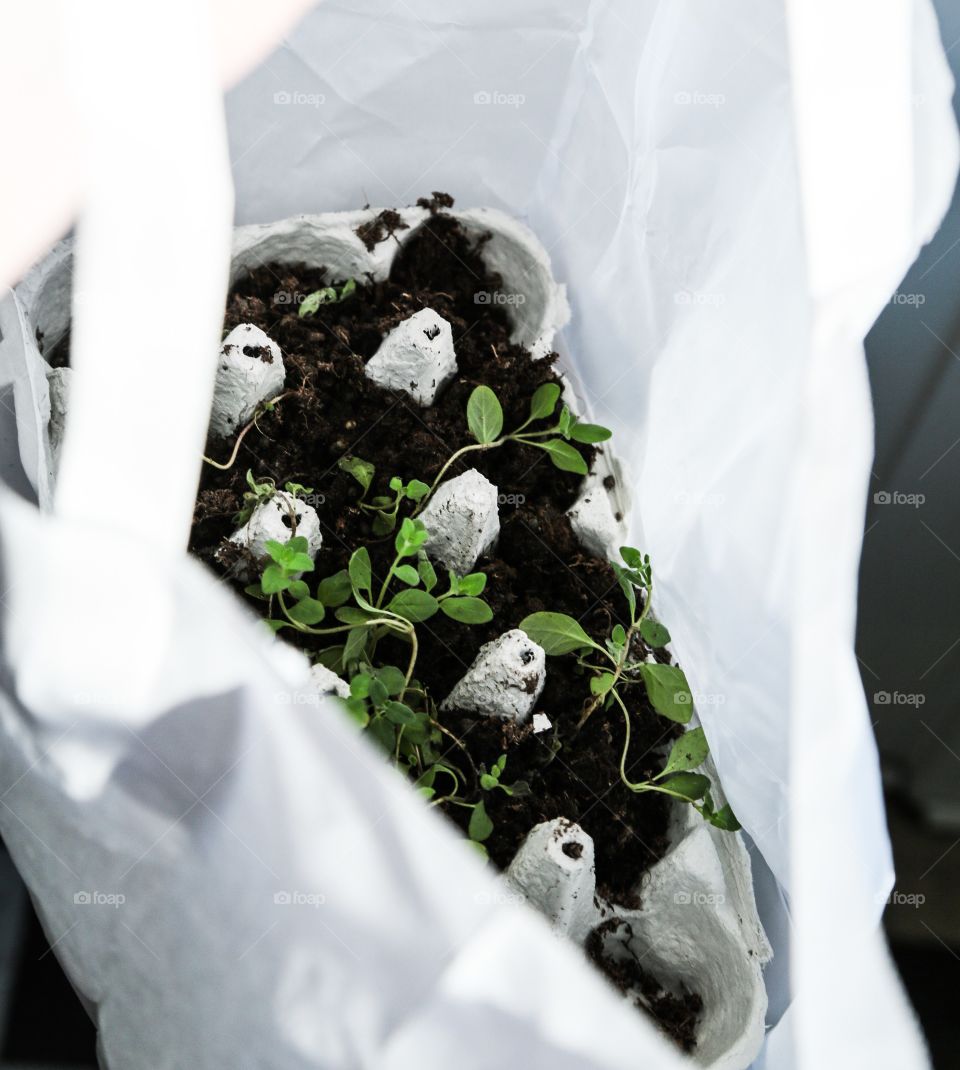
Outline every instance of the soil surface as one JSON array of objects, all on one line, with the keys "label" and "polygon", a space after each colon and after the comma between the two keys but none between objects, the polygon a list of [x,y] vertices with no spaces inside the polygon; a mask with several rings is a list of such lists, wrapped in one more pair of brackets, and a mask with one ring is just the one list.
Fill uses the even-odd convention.
[{"label": "soil surface", "polygon": [[[506,429],[522,424],[535,388],[557,378],[553,355],[537,362],[509,339],[510,325],[502,306],[476,302],[476,294],[499,291],[502,280],[486,271],[478,247],[443,210],[450,200],[424,201],[434,214],[428,223],[406,242],[387,281],[357,279],[356,293],[344,302],[322,306],[315,316],[299,318],[296,297],[345,280],[330,278],[317,267],[266,265],[240,278],[228,296],[224,332],[243,322],[257,324],[279,345],[285,362],[287,395],[248,432],[229,471],[204,465],[191,542],[192,552],[222,573],[236,560],[216,553],[235,528],[247,474],[312,487],[324,537],[312,576],[321,578],[343,569],[357,546],[369,546],[375,575],[384,574],[393,556],[393,536],[378,540],[371,532],[370,515],[357,506],[362,489],[336,462],[351,453],[377,466],[371,495],[387,493],[390,476],[430,482],[453,451],[471,442],[465,415],[468,396],[477,384],[489,385],[503,403]],[[624,727],[620,710],[597,710],[579,735],[573,732],[589,689],[572,658],[548,658],[546,685],[536,710],[547,714],[554,728],[541,734],[493,719],[453,713],[442,716],[443,725],[464,742],[472,765],[490,768],[502,753],[508,755],[502,782],[528,781],[532,792],[519,798],[497,791],[484,794],[494,830],[486,845],[495,865],[506,867],[532,825],[560,816],[577,822],[595,839],[598,893],[621,903],[634,903],[641,874],[665,851],[669,804],[662,796],[633,794],[622,785],[619,769]],[[440,615],[417,627],[422,639],[416,673],[439,705],[473,661],[480,646],[515,626],[529,613],[546,610],[569,613],[598,641],[622,618],[624,603],[610,566],[580,547],[564,514],[576,498],[582,477],[557,470],[542,452],[510,443],[499,449],[473,453],[447,473],[451,478],[474,466],[499,488],[501,535],[494,551],[475,566],[489,577],[483,596],[495,613],[488,625],[463,625]],[[426,306],[451,322],[459,373],[428,409],[366,380],[362,370],[388,330]],[[634,715],[628,773],[634,781],[661,771],[665,749],[680,729],[653,713],[641,688],[623,694]],[[649,1008],[683,1047],[693,1042],[686,1031],[695,1013],[691,996],[679,1012],[672,1002],[651,1000]],[[383,213],[360,235],[367,244],[405,239],[393,215]],[[379,651],[387,661],[404,665],[409,647],[383,639]],[[329,643],[287,629],[282,635],[311,654]],[[210,439],[206,456],[226,462],[234,443]],[[455,806],[447,815],[464,828],[470,811]],[[580,447],[589,461],[592,447]],[[250,599],[258,613],[264,604]]]}]

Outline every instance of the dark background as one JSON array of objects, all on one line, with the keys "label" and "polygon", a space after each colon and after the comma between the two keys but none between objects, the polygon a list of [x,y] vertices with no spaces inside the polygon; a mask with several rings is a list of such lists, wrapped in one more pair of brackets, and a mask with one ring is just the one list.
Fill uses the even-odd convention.
[{"label": "dark background", "polygon": [[[857,652],[880,751],[898,880],[884,917],[892,950],[929,1042],[937,1070],[960,1068],[960,1019],[952,1005],[960,987],[960,718],[956,717],[960,679],[960,197],[955,196],[949,214],[872,329],[866,344],[876,416],[876,453],[863,543]],[[93,1029],[44,939],[24,889],[4,850],[0,850],[0,1070],[81,1070],[95,1065]],[[944,44],[956,79],[960,77],[960,5],[935,0]]]}]

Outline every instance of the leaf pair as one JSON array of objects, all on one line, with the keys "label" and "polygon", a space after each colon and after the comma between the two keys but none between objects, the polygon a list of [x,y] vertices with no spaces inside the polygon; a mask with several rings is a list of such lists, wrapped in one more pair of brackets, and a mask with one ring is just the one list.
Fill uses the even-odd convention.
[{"label": "leaf pair", "polygon": [[307,295],[299,305],[298,316],[302,318],[315,314],[321,306],[340,302],[348,298],[356,291],[357,285],[355,279],[350,278],[338,289],[335,285],[322,288]]}]

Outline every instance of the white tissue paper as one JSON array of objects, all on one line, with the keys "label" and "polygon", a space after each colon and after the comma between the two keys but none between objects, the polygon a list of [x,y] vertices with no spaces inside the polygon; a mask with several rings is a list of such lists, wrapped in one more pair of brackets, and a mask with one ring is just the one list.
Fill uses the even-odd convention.
[{"label": "white tissue paper", "polygon": [[[524,220],[546,245],[573,312],[557,343],[586,410],[613,429],[633,504],[631,541],[651,554],[657,577],[655,605],[689,678],[724,790],[751,841],[762,920],[774,944],[767,1044],[757,1063],[773,1070],[925,1066],[923,1048],[876,926],[892,878],[874,749],[852,648],[858,551],[873,442],[862,336],[946,208],[958,160],[949,78],[927,0],[853,4],[628,0],[434,5],[373,1],[319,6],[263,65],[227,98],[238,223],[264,222],[306,212],[406,203],[434,189],[454,194],[458,208],[491,205]],[[18,448],[2,455],[9,483],[30,482],[45,511],[4,489],[0,497],[3,584],[0,827],[61,960],[98,1026],[102,1065],[129,1070],[174,1066],[351,1067],[680,1067],[685,1061],[456,840],[317,693],[303,658],[266,636],[214,577],[182,554],[211,398],[230,242],[215,89],[187,2],[177,0],[155,18],[158,47],[115,57],[79,24],[78,103],[100,134],[94,200],[78,232],[70,409],[54,497],[46,371],[25,312],[33,280],[0,304],[0,371],[16,408]],[[176,302],[184,349],[158,395],[155,353],[134,348],[145,291],[164,308]],[[170,291],[184,262],[194,270],[189,301]],[[135,613],[122,579],[130,569],[140,578]],[[175,413],[177,449],[161,438]],[[160,58],[178,51],[177,79]]]}]

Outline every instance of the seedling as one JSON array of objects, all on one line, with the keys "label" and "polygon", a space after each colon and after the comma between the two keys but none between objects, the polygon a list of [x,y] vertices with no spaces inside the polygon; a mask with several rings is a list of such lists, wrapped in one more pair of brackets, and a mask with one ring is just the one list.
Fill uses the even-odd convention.
[{"label": "seedling", "polygon": [[324,305],[339,303],[353,295],[357,287],[356,281],[352,278],[345,281],[339,289],[334,285],[322,288],[307,295],[299,305],[298,316],[302,318],[313,315]]},{"label": "seedling", "polygon": [[[246,480],[249,489],[243,493],[243,506],[234,518],[234,523],[240,526],[247,522],[255,509],[271,499],[277,492],[275,481],[269,477],[264,477],[261,481],[254,477],[252,470],[247,469]],[[313,489],[294,482],[286,482],[283,489],[293,497],[305,498],[313,493]]]},{"label": "seedling", "polygon": [[570,443],[593,444],[610,439],[611,431],[603,426],[579,421],[566,404],[562,405],[555,423],[546,429],[527,430],[533,423],[554,416],[562,389],[555,383],[544,383],[532,395],[527,419],[512,432],[503,435],[504,416],[502,406],[494,391],[486,385],[475,387],[468,400],[466,414],[469,431],[476,441],[457,450],[443,465],[413,515],[419,513],[446,473],[455,462],[470,452],[491,450],[512,442],[539,449],[546,453],[556,468],[585,476],[589,470],[582,454]]},{"label": "seedling", "polygon": [[[576,655],[578,665],[589,677],[589,694],[577,728],[581,728],[600,705],[607,709],[615,702],[623,712],[625,736],[620,765],[620,777],[625,786],[636,793],[655,791],[686,801],[715,827],[734,830],[740,827],[728,804],[716,811],[710,792],[710,778],[693,771],[707,758],[708,746],[701,727],[685,733],[674,745],[663,771],[651,780],[635,783],[628,779],[626,768],[631,726],[630,715],[622,693],[642,683],[654,711],[677,724],[689,724],[693,711],[692,699],[685,675],[679,667],[646,661],[636,649],[636,640],[641,639],[651,648],[661,647],[671,640],[666,628],[649,617],[654,579],[649,557],[630,547],[621,547],[622,563],[611,563],[629,609],[627,626],[617,623],[602,645],[591,638],[573,616],[545,611],[528,615],[518,626],[550,656]],[[643,608],[637,613],[639,591],[644,592]]]}]

